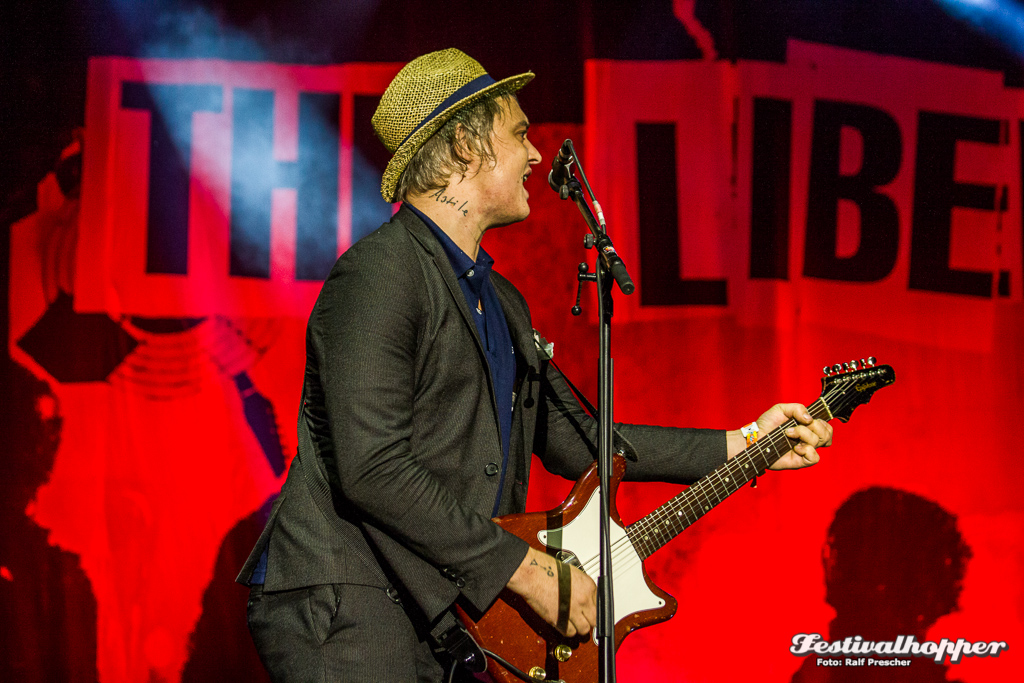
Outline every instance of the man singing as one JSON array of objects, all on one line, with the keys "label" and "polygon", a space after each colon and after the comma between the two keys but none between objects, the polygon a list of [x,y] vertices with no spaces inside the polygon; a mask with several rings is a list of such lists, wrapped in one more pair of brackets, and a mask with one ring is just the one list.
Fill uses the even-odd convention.
[{"label": "man singing", "polygon": [[[440,681],[448,663],[431,634],[456,602],[483,613],[504,588],[517,594],[550,625],[557,625],[560,598],[555,559],[498,527],[490,518],[524,510],[531,452],[551,471],[574,480],[594,461],[598,426],[580,407],[535,343],[528,305],[515,287],[498,273],[480,243],[486,230],[524,220],[530,212],[525,183],[542,157],[528,138],[529,123],[514,94],[535,76],[529,72],[496,81],[475,60],[453,48],[416,58],[398,73],[385,92],[372,122],[378,136],[393,155],[381,180],[384,199],[404,204],[391,220],[347,250],[328,276],[309,320],[298,452],[266,527],[237,580],[250,585],[249,624],[260,655],[274,681]],[[616,425],[616,445],[629,457],[625,479],[692,483],[746,447],[741,432]],[[757,420],[758,430],[770,430],[792,417],[800,424],[789,435],[800,443],[772,468],[797,468],[817,463],[816,447],[830,444],[832,429],[798,404],[775,405]],[[596,623],[596,586],[589,576],[573,566],[565,635],[588,634]]]}]

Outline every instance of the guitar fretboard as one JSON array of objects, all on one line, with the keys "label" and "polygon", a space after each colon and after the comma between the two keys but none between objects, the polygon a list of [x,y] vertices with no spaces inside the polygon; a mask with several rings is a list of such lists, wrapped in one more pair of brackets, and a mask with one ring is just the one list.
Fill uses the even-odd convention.
[{"label": "guitar fretboard", "polygon": [[[740,453],[643,518],[626,528],[627,535],[643,561],[735,492],[758,476],[799,442],[786,436],[785,429],[797,425],[796,421],[791,419],[770,432]],[[827,420],[831,418],[828,408],[823,400],[819,399],[807,408],[812,418]]]}]

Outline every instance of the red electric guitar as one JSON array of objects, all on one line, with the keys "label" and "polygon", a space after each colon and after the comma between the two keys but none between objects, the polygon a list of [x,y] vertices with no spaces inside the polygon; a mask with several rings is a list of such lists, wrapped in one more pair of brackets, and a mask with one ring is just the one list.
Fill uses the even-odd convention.
[{"label": "red electric guitar", "polygon": [[[796,423],[791,419],[637,522],[625,527],[614,505],[616,491],[626,469],[623,459],[616,456],[611,479],[611,537],[616,648],[630,631],[670,619],[676,613],[677,601],[650,581],[642,562],[789,451],[797,442],[786,437],[784,429]],[[476,642],[538,681],[563,681],[567,683],[587,683],[597,679],[599,649],[592,638],[566,638],[541,619],[520,597],[505,589],[492,607],[477,621],[460,609],[459,615]],[[500,526],[529,542],[531,546],[582,569],[596,581],[598,576],[599,479],[594,465],[579,480],[561,506],[548,512],[509,515],[496,520]],[[847,421],[856,407],[869,401],[875,391],[894,382],[896,376],[890,365],[876,366],[874,358],[826,368],[821,397],[807,409],[814,419]],[[515,683],[520,680],[491,658],[487,671],[496,682]]]}]

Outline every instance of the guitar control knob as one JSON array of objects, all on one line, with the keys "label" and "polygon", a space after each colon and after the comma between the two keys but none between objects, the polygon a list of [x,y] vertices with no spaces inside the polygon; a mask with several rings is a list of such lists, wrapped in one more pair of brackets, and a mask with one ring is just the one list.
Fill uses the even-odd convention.
[{"label": "guitar control knob", "polygon": [[533,666],[530,670],[528,674],[530,677],[538,681],[544,681],[546,678],[546,671],[542,668],[538,666]]},{"label": "guitar control knob", "polygon": [[569,660],[572,654],[572,648],[564,644],[559,644],[554,648],[553,655],[560,662],[565,662]]}]

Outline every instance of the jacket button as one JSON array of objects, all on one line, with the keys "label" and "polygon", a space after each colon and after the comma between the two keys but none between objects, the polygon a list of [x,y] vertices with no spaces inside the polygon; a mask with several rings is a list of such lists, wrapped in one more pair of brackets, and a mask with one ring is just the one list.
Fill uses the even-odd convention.
[{"label": "jacket button", "polygon": [[485,467],[485,473],[489,476],[493,476],[498,474],[500,468],[497,464],[492,462],[493,463],[488,463]]},{"label": "jacket button", "polygon": [[455,580],[455,584],[457,588],[462,589],[465,585],[465,579],[461,577],[460,577]]}]

